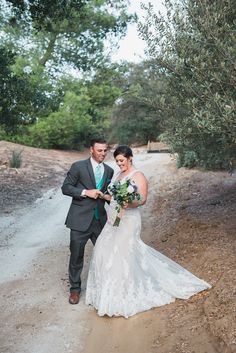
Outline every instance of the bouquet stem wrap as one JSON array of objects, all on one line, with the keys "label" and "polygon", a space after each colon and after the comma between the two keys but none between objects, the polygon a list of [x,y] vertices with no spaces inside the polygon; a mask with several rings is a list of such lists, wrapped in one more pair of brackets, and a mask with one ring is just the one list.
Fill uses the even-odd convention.
[{"label": "bouquet stem wrap", "polygon": [[113,226],[117,226],[118,227],[120,223],[121,219],[123,216],[125,210],[122,208],[117,212],[117,214],[116,218],[113,224]]}]

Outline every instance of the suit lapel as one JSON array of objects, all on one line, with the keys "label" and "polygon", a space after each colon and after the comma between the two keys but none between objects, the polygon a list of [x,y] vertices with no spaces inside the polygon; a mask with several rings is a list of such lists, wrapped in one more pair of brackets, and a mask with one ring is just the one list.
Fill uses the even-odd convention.
[{"label": "suit lapel", "polygon": [[87,162],[87,168],[92,182],[94,186],[95,189],[96,187],[96,183],[94,174],[92,166],[90,159],[88,159]]},{"label": "suit lapel", "polygon": [[104,165],[104,169],[103,180],[103,184],[101,189],[104,187],[108,178],[108,169],[105,163]]}]

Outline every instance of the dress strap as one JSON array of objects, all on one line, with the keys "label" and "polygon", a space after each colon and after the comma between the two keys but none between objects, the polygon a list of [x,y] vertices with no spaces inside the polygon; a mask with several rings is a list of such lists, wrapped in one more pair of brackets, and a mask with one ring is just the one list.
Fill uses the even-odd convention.
[{"label": "dress strap", "polygon": [[124,179],[128,179],[132,178],[132,177],[135,173],[139,171],[140,170],[136,170],[136,169],[132,171],[123,178]]},{"label": "dress strap", "polygon": [[129,178],[130,178],[137,172],[138,172],[140,171],[136,169],[132,171],[126,176]]},{"label": "dress strap", "polygon": [[115,175],[114,180],[114,181],[118,181],[123,180],[129,178],[130,178],[137,172],[138,172],[140,171],[136,169],[132,171],[128,174],[122,178],[119,178],[121,174],[121,172],[119,172]]}]

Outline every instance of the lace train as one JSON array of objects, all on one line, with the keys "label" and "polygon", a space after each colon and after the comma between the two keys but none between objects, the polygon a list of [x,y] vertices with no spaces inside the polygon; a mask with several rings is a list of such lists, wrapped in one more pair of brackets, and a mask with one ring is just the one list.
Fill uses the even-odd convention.
[{"label": "lace train", "polygon": [[208,283],[200,279],[164,255],[147,245],[140,239],[141,225],[141,219],[139,209],[130,209],[126,210],[122,219],[119,227],[113,227],[113,222],[116,214],[113,202],[107,210],[108,214],[108,221],[98,239],[94,249],[91,261],[87,283],[86,298],[86,304],[94,306],[98,311],[98,315],[121,316],[128,317],[151,308],[161,306],[172,302],[177,298],[186,299],[199,292],[211,287]]}]

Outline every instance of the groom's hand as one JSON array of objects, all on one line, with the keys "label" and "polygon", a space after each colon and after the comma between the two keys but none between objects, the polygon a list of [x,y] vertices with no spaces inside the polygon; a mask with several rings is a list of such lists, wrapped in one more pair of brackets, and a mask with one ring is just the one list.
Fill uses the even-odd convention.
[{"label": "groom's hand", "polygon": [[100,194],[100,190],[96,189],[92,189],[90,190],[86,190],[85,192],[85,196],[89,197],[90,198],[96,199],[98,198]]}]

